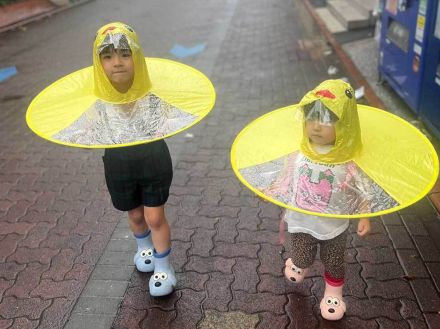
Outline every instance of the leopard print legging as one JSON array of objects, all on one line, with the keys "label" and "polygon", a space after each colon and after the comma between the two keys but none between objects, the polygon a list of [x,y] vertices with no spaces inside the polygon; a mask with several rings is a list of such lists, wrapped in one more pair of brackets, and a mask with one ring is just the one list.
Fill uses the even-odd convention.
[{"label": "leopard print legging", "polygon": [[320,257],[326,271],[332,278],[339,279],[344,279],[345,267],[344,259],[346,247],[347,234],[347,230],[334,238],[329,240],[319,240],[309,234],[303,233],[290,233],[287,246],[289,255],[296,266],[303,269],[310,267],[315,259],[318,245],[320,245]]}]

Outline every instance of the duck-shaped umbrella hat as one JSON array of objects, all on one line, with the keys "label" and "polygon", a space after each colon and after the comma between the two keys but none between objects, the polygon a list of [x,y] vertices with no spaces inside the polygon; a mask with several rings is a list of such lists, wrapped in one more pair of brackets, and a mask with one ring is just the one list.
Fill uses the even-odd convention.
[{"label": "duck-shaped umbrella hat", "polygon": [[[396,211],[417,202],[431,190],[438,176],[438,158],[434,148],[427,138],[413,126],[401,118],[380,109],[356,104],[353,87],[341,80],[326,80],[305,95],[300,103],[270,112],[249,123],[237,136],[231,148],[231,162],[234,172],[242,183],[261,197],[285,208],[308,214],[332,218],[359,218],[376,216]],[[324,143],[325,126],[331,127],[334,135],[331,143]]]},{"label": "duck-shaped umbrella hat", "polygon": [[[211,82],[204,74],[189,66],[171,60],[155,58],[145,58],[137,36],[131,27],[122,23],[116,22],[105,25],[98,30],[93,47],[93,65],[70,74],[53,83],[36,96],[27,110],[26,120],[30,128],[39,136],[53,142],[69,146],[91,148],[108,148],[129,146],[151,142],[169,137],[190,128],[204,118],[213,108],[215,101],[215,91]],[[129,90],[119,91],[109,79],[101,62],[103,53],[110,47],[130,53],[133,60],[134,75]],[[127,72],[111,72],[121,77]]]}]

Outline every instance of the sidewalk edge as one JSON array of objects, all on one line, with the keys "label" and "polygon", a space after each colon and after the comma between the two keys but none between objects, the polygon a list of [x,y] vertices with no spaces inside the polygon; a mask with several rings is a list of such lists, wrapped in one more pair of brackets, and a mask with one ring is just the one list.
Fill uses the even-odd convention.
[{"label": "sidewalk edge", "polygon": [[93,0],[77,0],[75,2],[65,6],[60,7],[56,7],[52,10],[42,13],[36,15],[32,15],[27,18],[21,19],[13,23],[0,27],[0,33],[2,33],[15,29],[19,27],[33,22],[52,15],[77,6],[91,1]]}]

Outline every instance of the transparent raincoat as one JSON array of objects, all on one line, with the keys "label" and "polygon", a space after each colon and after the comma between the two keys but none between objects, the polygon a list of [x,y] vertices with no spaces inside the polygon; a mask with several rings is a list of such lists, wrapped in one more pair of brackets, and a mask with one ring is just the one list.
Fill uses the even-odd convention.
[{"label": "transparent raincoat", "polygon": [[[215,90],[207,77],[193,68],[183,64],[169,60],[154,58],[145,58],[136,33],[127,25],[118,22],[108,24],[99,29],[96,35],[93,48],[93,66],[75,72],[57,81],[42,91],[30,104],[26,116],[29,127],[39,136],[54,142],[70,146],[93,148],[105,148],[129,146],[150,142],[171,136],[191,127],[197,123],[209,113],[215,102]],[[110,46],[119,49],[130,49],[133,61],[134,73],[133,83],[127,92],[122,93],[115,89],[105,73],[100,61],[100,52]]]},{"label": "transparent raincoat", "polygon": [[[408,206],[417,201],[427,194],[434,184],[438,174],[438,160],[436,152],[430,142],[413,126],[396,116],[381,110],[361,105],[357,105],[352,87],[342,80],[327,80],[305,95],[299,104],[273,111],[257,119],[242,130],[234,142],[231,152],[231,162],[235,173],[244,184],[258,195],[285,208],[308,214],[332,218],[356,218],[376,216],[394,211]],[[311,143],[311,138],[306,129],[307,120],[317,121],[321,124],[333,124],[335,133],[334,144],[321,146]]]}]

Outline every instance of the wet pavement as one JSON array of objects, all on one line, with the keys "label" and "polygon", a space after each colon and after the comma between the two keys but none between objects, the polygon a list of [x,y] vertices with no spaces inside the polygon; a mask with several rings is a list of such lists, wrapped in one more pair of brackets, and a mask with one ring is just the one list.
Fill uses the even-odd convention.
[{"label": "wet pavement", "polygon": [[[301,285],[288,284],[282,276],[283,256],[278,240],[278,220],[281,209],[258,199],[236,179],[230,167],[229,150],[236,135],[247,123],[270,110],[298,102],[305,92],[329,77],[326,71],[330,65],[338,66],[340,76],[350,77],[328,46],[302,2],[290,0],[164,1],[154,2],[96,0],[29,25],[26,30],[0,34],[0,67],[17,66],[18,74],[0,84],[0,298],[0,328],[352,328],[440,328],[440,322],[440,218],[428,197],[401,212],[373,219],[373,232],[367,240],[359,240],[352,225],[347,245],[347,281],[344,292],[348,308],[345,318],[334,323],[323,320],[319,314],[319,304],[323,292],[322,267],[318,259],[309,278]],[[24,117],[27,105],[40,90],[56,79],[76,69],[90,65],[93,36],[98,27],[112,20],[119,20],[132,25],[139,34],[147,56],[172,58],[196,67],[210,77],[217,91],[217,102],[212,114],[189,131],[194,137],[181,134],[168,140],[174,166],[174,180],[166,210],[172,231],[173,249],[172,256],[179,282],[175,292],[166,298],[151,298],[148,293],[149,274],[137,272],[131,263],[135,243],[127,228],[126,214],[113,210],[105,187],[101,157],[102,151],[67,148],[44,141],[27,129]],[[206,43],[204,53],[178,60],[169,51],[176,43],[189,47]]]}]

